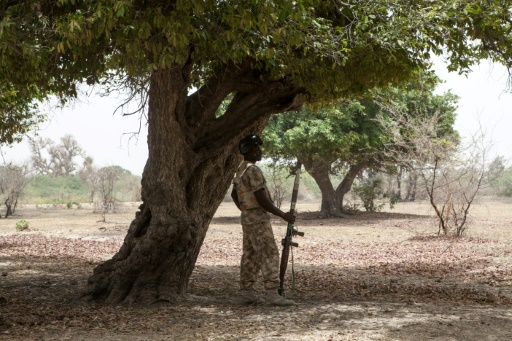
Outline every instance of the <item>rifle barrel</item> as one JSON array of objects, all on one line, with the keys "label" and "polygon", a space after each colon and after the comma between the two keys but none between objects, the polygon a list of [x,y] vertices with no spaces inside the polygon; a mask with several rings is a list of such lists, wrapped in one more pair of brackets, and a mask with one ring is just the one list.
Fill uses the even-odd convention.
[{"label": "rifle barrel", "polygon": [[298,192],[300,180],[300,167],[296,172],[293,189],[292,194],[290,209],[290,212],[295,213],[296,205],[298,196]]},{"label": "rifle barrel", "polygon": [[[285,296],[284,289],[284,279],[288,262],[291,247],[297,247],[299,244],[292,242],[292,235],[298,235],[302,236],[305,234],[303,232],[299,232],[295,230],[293,224],[289,223],[287,226],[287,230],[285,238],[283,238],[282,243],[283,248],[282,253],[280,265],[280,273],[279,277],[280,281],[279,292],[280,295]],[[297,200],[298,196],[298,192],[300,180],[300,170],[301,166],[299,164],[295,174],[295,178],[292,195],[290,207],[290,211],[293,215],[295,213]]]}]

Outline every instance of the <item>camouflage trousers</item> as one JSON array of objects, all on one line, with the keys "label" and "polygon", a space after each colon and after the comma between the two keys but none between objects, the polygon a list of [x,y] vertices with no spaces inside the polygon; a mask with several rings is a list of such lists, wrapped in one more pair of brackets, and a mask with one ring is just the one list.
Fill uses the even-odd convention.
[{"label": "camouflage trousers", "polygon": [[252,290],[260,271],[261,271],[265,289],[277,289],[279,286],[279,252],[276,245],[270,221],[252,224],[243,224],[243,254],[241,259],[240,276],[240,290]]}]

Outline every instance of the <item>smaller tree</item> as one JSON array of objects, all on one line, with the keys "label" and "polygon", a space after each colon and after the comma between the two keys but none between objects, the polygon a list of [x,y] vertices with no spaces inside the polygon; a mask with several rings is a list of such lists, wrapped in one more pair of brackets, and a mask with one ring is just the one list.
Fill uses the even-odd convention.
[{"label": "smaller tree", "polygon": [[92,158],[89,157],[85,159],[83,168],[79,173],[79,175],[89,188],[91,201],[95,203],[96,209],[95,211],[100,211],[103,217],[103,221],[105,221],[107,213],[115,211],[115,205],[116,199],[114,193],[116,181],[118,181],[125,170],[118,166],[109,166],[98,169],[94,167]]},{"label": "smaller tree", "polygon": [[115,166],[109,166],[101,168],[97,171],[97,191],[100,197],[100,201],[106,213],[107,212],[111,212],[115,210],[115,203],[114,188],[115,182],[119,179],[122,172],[122,168]]},{"label": "smaller tree", "polygon": [[430,116],[418,115],[414,118],[401,115],[397,110],[393,114],[393,121],[380,120],[394,133],[394,148],[387,151],[392,153],[397,162],[413,172],[417,172],[426,191],[429,201],[437,216],[439,225],[438,234],[461,236],[466,229],[470,209],[477,195],[489,178],[488,167],[488,158],[490,146],[484,133],[480,132],[474,135],[465,143],[461,143],[457,134],[439,136],[440,127],[437,115]]},{"label": "smaller tree", "polygon": [[272,158],[272,162],[267,165],[267,170],[269,182],[269,189],[271,193],[274,204],[279,208],[281,208],[282,204],[289,192],[285,184],[284,177],[284,171],[287,167],[282,163],[280,162],[278,158]]},{"label": "smaller tree", "polygon": [[25,187],[31,180],[30,171],[28,165],[21,165],[5,164],[0,167],[0,192],[3,202],[6,207],[5,218],[14,214],[20,197],[22,194]]},{"label": "smaller tree", "polygon": [[93,165],[93,157],[86,157],[83,162],[83,167],[78,173],[79,176],[89,189],[90,193],[90,203],[94,202],[94,198],[97,187],[97,181],[98,183],[97,175],[97,171]]},{"label": "smaller tree", "polygon": [[[270,118],[263,133],[264,145],[264,154],[290,162],[297,160],[303,164],[306,170],[314,179],[322,193],[321,216],[325,217],[336,216],[343,216],[347,211],[344,205],[344,197],[350,191],[355,180],[366,170],[387,171],[398,168],[384,151],[392,142],[392,135],[382,126],[375,122],[378,116],[387,116],[388,107],[393,110],[399,109],[402,115],[413,118],[417,115],[428,117],[437,113],[438,135],[451,134],[453,130],[457,97],[448,92],[442,95],[434,95],[434,89],[441,81],[432,71],[424,70],[417,73],[415,77],[400,86],[373,89],[366,97],[345,99],[327,107],[304,107],[295,113],[286,115],[275,115]],[[336,188],[333,184],[333,176],[344,176]],[[406,130],[406,125],[401,125],[399,129]],[[387,120],[392,120],[391,113]]]}]

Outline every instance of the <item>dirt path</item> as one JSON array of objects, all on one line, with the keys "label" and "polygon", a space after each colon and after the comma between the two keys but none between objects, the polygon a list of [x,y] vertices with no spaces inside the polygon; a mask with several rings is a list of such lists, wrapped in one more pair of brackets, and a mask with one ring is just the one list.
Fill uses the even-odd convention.
[{"label": "dirt path", "polygon": [[[209,231],[190,282],[188,298],[178,304],[153,307],[119,307],[90,305],[76,300],[84,283],[98,261],[109,258],[121,244],[135,207],[126,207],[126,212],[108,216],[106,224],[88,210],[64,210],[27,208],[12,219],[0,219],[0,340],[470,340],[512,340],[512,249],[510,245],[512,214],[509,203],[492,202],[478,206],[467,238],[460,240],[434,238],[436,226],[425,204],[401,204],[394,213],[363,214],[345,219],[319,220],[314,217],[317,204],[302,205],[297,225],[307,236],[295,239],[301,247],[294,249],[295,298],[299,305],[291,308],[276,308],[265,305],[247,306],[239,304],[237,288],[238,266],[241,249],[241,234],[236,213],[230,204],[221,205]],[[30,221],[31,232],[16,232],[13,227],[19,218]],[[280,238],[285,225],[274,220],[276,238]],[[287,281],[290,294],[292,279],[289,270]]]}]

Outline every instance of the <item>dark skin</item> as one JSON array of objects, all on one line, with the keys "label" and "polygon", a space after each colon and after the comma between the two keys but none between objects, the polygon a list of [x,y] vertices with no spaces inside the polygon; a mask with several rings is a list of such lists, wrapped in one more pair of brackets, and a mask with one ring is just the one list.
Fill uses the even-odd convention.
[{"label": "dark skin", "polygon": [[[267,211],[275,215],[280,217],[284,220],[288,222],[293,224],[295,221],[295,216],[289,212],[284,212],[274,205],[273,203],[267,196],[264,189],[261,189],[254,192],[256,198],[261,207]],[[255,145],[251,150],[244,155],[244,160],[254,163],[254,164],[262,159],[262,153],[259,145]],[[231,193],[231,197],[238,208],[240,209],[240,205],[237,193],[234,188]]]}]

